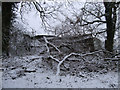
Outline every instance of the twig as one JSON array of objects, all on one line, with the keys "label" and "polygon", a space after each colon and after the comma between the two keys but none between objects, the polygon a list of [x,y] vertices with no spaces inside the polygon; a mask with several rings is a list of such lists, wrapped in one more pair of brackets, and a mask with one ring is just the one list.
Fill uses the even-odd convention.
[{"label": "twig", "polygon": [[96,53],[103,52],[103,50],[99,50],[94,52],[83,54],[81,55],[83,56],[92,55]]},{"label": "twig", "polygon": [[48,48],[47,42],[45,45],[47,49],[48,54],[50,51],[49,46]]},{"label": "twig", "polygon": [[108,61],[106,60],[118,61],[120,60],[120,58],[106,58],[103,60]]}]

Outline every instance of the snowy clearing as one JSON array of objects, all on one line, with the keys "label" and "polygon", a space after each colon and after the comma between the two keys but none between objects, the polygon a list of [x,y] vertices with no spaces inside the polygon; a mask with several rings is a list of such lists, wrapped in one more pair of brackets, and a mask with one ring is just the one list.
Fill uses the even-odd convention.
[{"label": "snowy clearing", "polygon": [[[63,76],[59,76],[55,75],[53,71],[45,66],[42,65],[41,60],[42,57],[41,56],[33,55],[32,56],[18,57],[11,58],[3,60],[4,70],[3,75],[2,88],[117,88],[118,86],[118,73],[113,71],[107,73],[101,74],[96,72],[92,72],[88,73],[87,72],[79,71],[81,72],[81,76],[78,77],[69,75]],[[13,59],[12,61],[10,60]]]},{"label": "snowy clearing", "polygon": [[118,78],[117,73],[109,72],[111,73],[104,74],[106,75],[101,75],[95,74],[95,76],[93,78],[89,77],[85,78],[81,78],[72,76],[58,76],[51,74],[51,75],[47,73],[37,73],[25,74],[27,75],[21,78],[18,78],[14,80],[11,79],[3,80],[3,88],[117,88],[118,82],[117,83]]}]

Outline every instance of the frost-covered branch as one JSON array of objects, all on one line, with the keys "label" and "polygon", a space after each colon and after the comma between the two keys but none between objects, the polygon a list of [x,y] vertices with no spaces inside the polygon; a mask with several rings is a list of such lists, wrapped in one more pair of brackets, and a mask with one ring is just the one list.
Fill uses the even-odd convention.
[{"label": "frost-covered branch", "polygon": [[61,62],[56,58],[54,58],[51,54],[49,57],[54,60],[58,62]]},{"label": "frost-covered branch", "polygon": [[91,55],[101,52],[103,52],[103,50],[99,50],[97,51],[84,54],[80,55],[83,56]]},{"label": "frost-covered branch", "polygon": [[46,38],[47,37],[43,37],[46,43],[45,45],[47,49],[48,54],[50,51],[50,50],[47,44],[48,42]]},{"label": "frost-covered branch", "polygon": [[[49,42],[48,41],[46,38],[47,37],[43,37],[46,43],[47,44],[51,45],[53,47],[59,52],[61,51],[53,44]],[[49,48],[48,45],[47,48]]]},{"label": "frost-covered branch", "polygon": [[[80,56],[85,62],[84,56],[98,54],[96,53],[104,52],[104,50],[98,50],[98,51],[87,53],[86,54],[76,53],[73,52],[63,57],[63,59],[61,60],[58,59],[49,54],[49,58],[50,58],[56,61],[57,62],[58,62],[56,75],[59,75],[60,73],[60,68],[61,64],[64,64],[62,63],[70,57],[73,56]],[[48,44],[52,46],[59,52],[60,52],[58,48],[47,40],[47,38],[45,36],[43,37],[46,43],[47,52],[50,53],[50,48],[49,50]]]},{"label": "frost-covered branch", "polygon": [[120,60],[120,58],[106,58],[103,60],[108,61],[106,60],[118,61]]},{"label": "frost-covered branch", "polygon": [[[43,37],[46,43],[45,45],[47,49],[47,52],[50,53],[50,48],[49,50],[48,44],[50,44],[51,45],[46,38],[47,37]],[[52,55],[49,55],[50,58],[58,62],[60,61],[58,59],[53,57]],[[54,45],[53,44],[53,46],[54,46]]]},{"label": "frost-covered branch", "polygon": [[[73,55],[81,56],[82,58],[82,55],[78,53],[71,53],[67,55],[59,62],[59,63],[57,67],[57,71],[56,75],[59,75],[60,71],[60,65],[68,58]],[[82,59],[84,59],[83,57]]]},{"label": "frost-covered branch", "polygon": [[60,67],[63,62],[71,56],[75,55],[76,56],[81,56],[82,59],[85,60],[83,57],[88,55],[92,55],[96,53],[102,52],[104,50],[100,50],[98,51],[97,51],[89,53],[83,54],[75,53],[71,53],[65,56],[59,63],[57,67],[57,71],[56,75],[59,75],[60,71]]}]

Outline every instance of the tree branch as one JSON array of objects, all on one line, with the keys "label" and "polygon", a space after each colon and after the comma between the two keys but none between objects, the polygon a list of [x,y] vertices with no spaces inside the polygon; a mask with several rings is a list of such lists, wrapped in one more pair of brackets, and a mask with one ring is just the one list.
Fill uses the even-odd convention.
[{"label": "tree branch", "polygon": [[77,56],[81,56],[81,57],[84,61],[86,60],[82,57],[89,55],[90,55],[104,51],[102,50],[98,50],[100,51],[96,51],[91,53],[82,54],[76,53],[71,53],[65,56],[59,63],[57,67],[57,71],[56,75],[59,75],[60,73],[60,67],[63,62],[68,58],[73,55]]},{"label": "tree branch", "polygon": [[56,58],[54,58],[51,54],[49,57],[54,60],[58,62],[59,64],[60,61]]},{"label": "tree branch", "polygon": [[100,18],[106,15],[104,14],[103,14],[99,16],[98,16],[90,11],[89,11],[85,9],[82,9],[94,16],[100,20],[102,19]]},{"label": "tree branch", "polygon": [[[84,56],[91,55],[93,55],[100,52],[104,52],[104,50],[99,50],[97,51],[84,54],[76,53],[73,52],[63,57],[64,58],[60,61],[59,59],[55,58],[51,55],[49,54],[49,57],[57,62],[58,62],[56,75],[59,75],[60,73],[60,68],[61,64],[64,64],[62,63],[70,57],[74,55],[75,56],[80,56],[85,62]],[[45,36],[43,37],[46,43],[47,51],[49,53],[50,53],[50,52],[49,48],[47,44],[50,44],[51,45],[50,41],[49,43]],[[104,60],[110,60],[112,58],[107,58]],[[52,45],[55,49],[56,46],[52,44]],[[70,59],[73,60],[75,59]],[[114,60],[116,60],[115,58]],[[56,47],[56,49],[57,49],[57,48]],[[78,59],[77,58],[77,60],[78,60]]]},{"label": "tree branch", "polygon": [[44,37],[43,37],[46,43],[45,45],[47,49],[48,54],[50,51],[50,50],[47,44],[48,44],[48,42],[46,38]]},{"label": "tree branch", "polygon": [[120,58],[106,58],[103,60],[107,61],[110,60],[115,61],[119,61],[120,59]]},{"label": "tree branch", "polygon": [[82,20],[87,24],[83,24],[79,26],[85,26],[91,24],[98,23],[99,22],[106,23],[106,21],[98,20],[94,20],[96,21],[89,22],[85,20]]},{"label": "tree branch", "polygon": [[[53,47],[59,52],[61,51],[53,44],[49,42],[48,41],[45,36],[43,37],[46,43],[47,44],[51,45]],[[48,46],[47,46],[48,49],[49,48]],[[48,51],[50,50],[46,49],[48,50]]]}]

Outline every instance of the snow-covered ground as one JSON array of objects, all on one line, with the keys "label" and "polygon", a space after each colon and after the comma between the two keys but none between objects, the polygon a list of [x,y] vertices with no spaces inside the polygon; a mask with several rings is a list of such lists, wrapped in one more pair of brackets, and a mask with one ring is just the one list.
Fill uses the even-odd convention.
[{"label": "snow-covered ground", "polygon": [[3,80],[3,88],[113,88],[117,87],[118,84],[117,79],[118,81],[117,77],[118,79],[117,73],[110,72],[104,75],[100,75],[96,74],[95,75],[92,79],[91,77],[81,78],[73,76],[58,76],[48,73],[41,73],[37,72],[39,73],[34,73],[26,74],[26,76],[19,78],[18,78],[14,80],[11,79]]},{"label": "snow-covered ground", "polygon": [[94,72],[87,73],[83,72],[80,71],[82,75],[81,77],[72,76],[68,75],[64,76],[56,76],[53,71],[53,70],[46,67],[47,66],[42,65],[42,56],[34,55],[29,56],[28,54],[28,56],[20,57],[15,57],[3,60],[3,64],[4,70],[2,80],[2,88],[117,88],[118,86],[118,73],[113,71],[103,74],[98,73]]},{"label": "snow-covered ground", "polygon": [[48,73],[43,73],[37,72],[39,73],[35,73],[25,74],[27,75],[21,78],[18,78],[14,80],[11,79],[3,80],[3,88],[24,88],[22,87],[27,88],[110,88],[117,87],[117,82],[118,84],[117,79],[118,81],[117,77],[118,79],[117,73],[110,72],[104,75],[100,75],[96,74],[95,75],[92,79],[91,77],[81,78],[73,76],[58,76]]},{"label": "snow-covered ground", "polygon": [[2,71],[0,71],[0,90],[2,89]]}]

